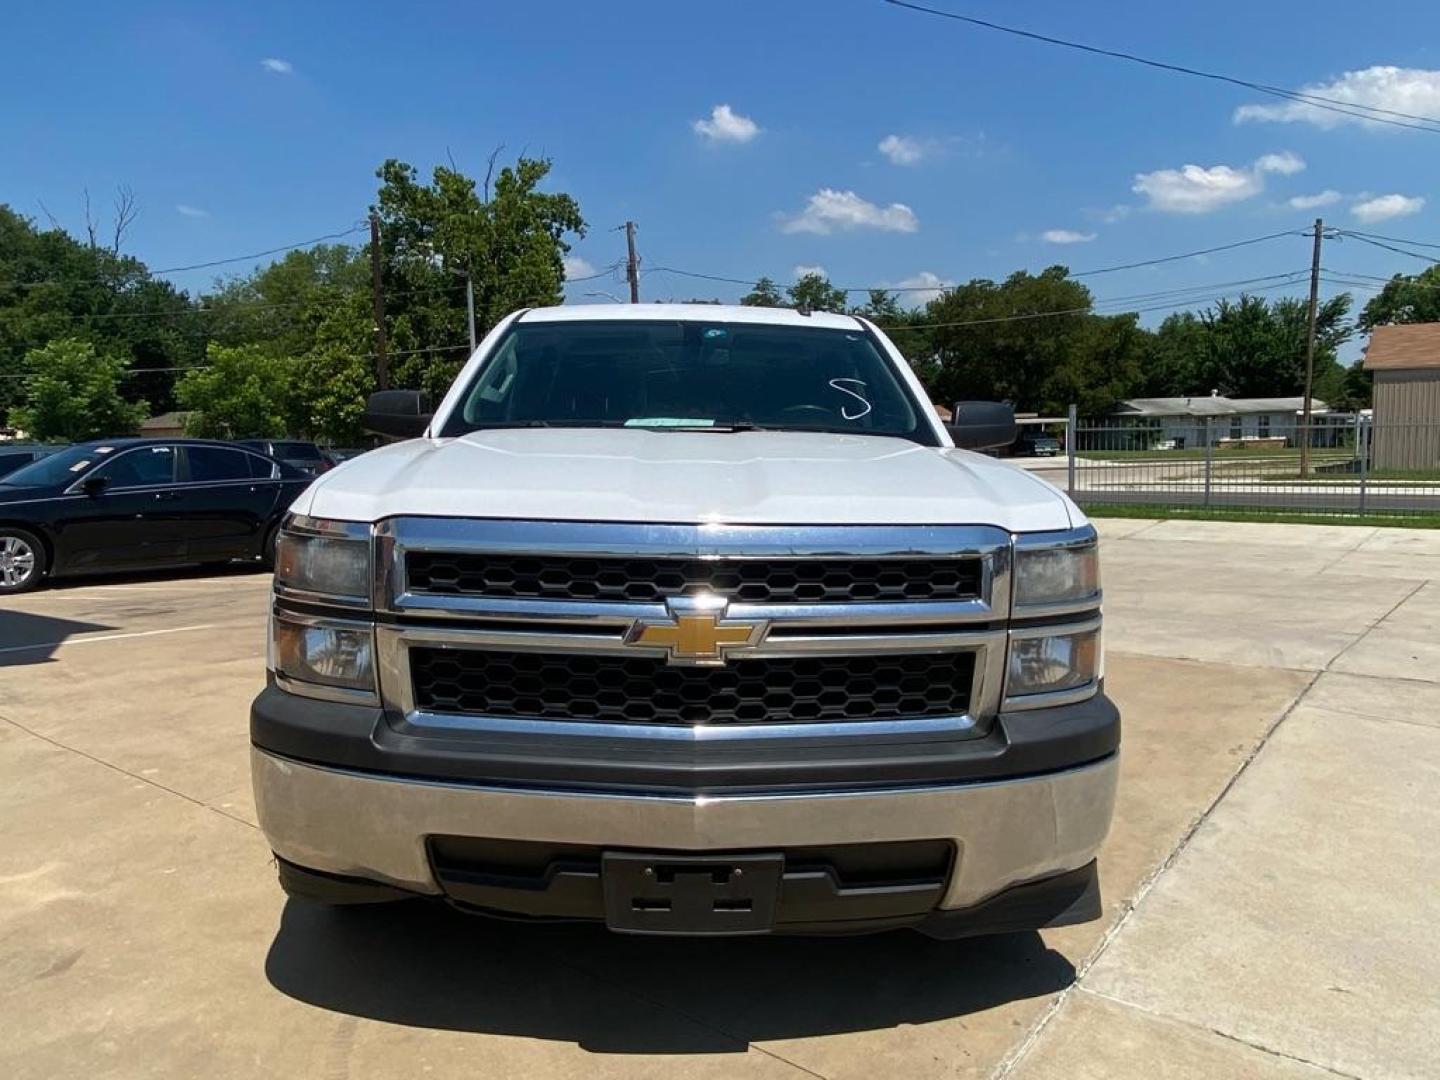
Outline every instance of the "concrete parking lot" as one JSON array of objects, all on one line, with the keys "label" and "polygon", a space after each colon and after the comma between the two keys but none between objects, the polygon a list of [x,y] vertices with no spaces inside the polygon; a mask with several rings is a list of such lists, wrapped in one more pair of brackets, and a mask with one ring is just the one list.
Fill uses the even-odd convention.
[{"label": "concrete parking lot", "polygon": [[725,1076],[1306,1077],[1434,1076],[1440,1055],[1440,903],[1440,531],[1187,522],[1101,521],[1104,538],[1109,689],[1125,713],[1124,767],[1117,819],[1101,863],[1107,909],[1102,922],[1040,934],[941,945],[907,933],[852,939],[659,940],[615,937],[597,929],[489,923],[428,906],[332,911],[284,901],[255,821],[247,771],[247,706],[262,677],[267,577],[247,571],[74,583],[3,603],[0,626],[0,1077],[108,1077]]}]

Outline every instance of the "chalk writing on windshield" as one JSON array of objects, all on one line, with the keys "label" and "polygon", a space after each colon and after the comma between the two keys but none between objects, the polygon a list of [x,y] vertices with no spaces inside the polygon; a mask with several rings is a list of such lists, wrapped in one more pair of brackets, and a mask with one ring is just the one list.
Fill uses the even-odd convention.
[{"label": "chalk writing on windshield", "polygon": [[[863,380],[851,378],[835,378],[830,380],[828,385],[858,402],[860,407],[857,411],[851,411],[856,407],[847,402],[841,404],[841,414],[844,419],[851,421],[860,419],[870,413],[874,408],[861,391],[865,390],[867,385]],[[850,387],[858,387],[858,390]]]}]

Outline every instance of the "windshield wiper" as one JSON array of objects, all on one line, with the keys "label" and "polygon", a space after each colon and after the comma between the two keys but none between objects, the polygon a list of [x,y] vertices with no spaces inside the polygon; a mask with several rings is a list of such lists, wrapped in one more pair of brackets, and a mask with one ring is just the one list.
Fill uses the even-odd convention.
[{"label": "windshield wiper", "polygon": [[522,429],[531,428],[611,428],[623,426],[619,422],[592,420],[548,420],[534,419],[528,420],[489,422],[477,424],[470,430]]}]

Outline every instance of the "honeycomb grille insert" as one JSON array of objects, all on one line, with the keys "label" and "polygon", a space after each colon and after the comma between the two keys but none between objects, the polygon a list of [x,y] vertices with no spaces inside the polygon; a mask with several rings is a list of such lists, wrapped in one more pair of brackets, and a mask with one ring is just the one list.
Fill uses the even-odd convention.
[{"label": "honeycomb grille insert", "polygon": [[735,601],[758,603],[816,603],[962,601],[980,596],[982,567],[979,557],[863,560],[805,559],[705,559],[587,558],[414,551],[405,556],[408,588],[423,593],[512,599],[655,602],[671,597],[710,593]]},{"label": "honeycomb grille insert", "polygon": [[545,654],[460,649],[412,648],[409,655],[416,706],[426,711],[518,718],[683,726],[913,719],[964,714],[968,707],[974,664],[974,653],[741,659],[722,667],[678,667],[653,658],[584,654]]}]

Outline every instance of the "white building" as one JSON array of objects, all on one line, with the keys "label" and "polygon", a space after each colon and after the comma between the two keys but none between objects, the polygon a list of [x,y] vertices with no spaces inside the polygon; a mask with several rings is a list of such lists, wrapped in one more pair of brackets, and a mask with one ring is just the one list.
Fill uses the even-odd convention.
[{"label": "white building", "polygon": [[[1296,445],[1295,435],[1303,414],[1303,397],[1267,398],[1229,398],[1214,394],[1207,396],[1134,399],[1122,401],[1112,414],[1127,426],[1133,421],[1136,427],[1146,429],[1149,445],[1171,444],[1175,449],[1232,441],[1284,438],[1288,445]],[[1321,428],[1329,427],[1330,413],[1324,401],[1312,398],[1312,424]],[[1317,443],[1328,444],[1331,439],[1323,436],[1316,439]]]}]

